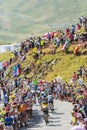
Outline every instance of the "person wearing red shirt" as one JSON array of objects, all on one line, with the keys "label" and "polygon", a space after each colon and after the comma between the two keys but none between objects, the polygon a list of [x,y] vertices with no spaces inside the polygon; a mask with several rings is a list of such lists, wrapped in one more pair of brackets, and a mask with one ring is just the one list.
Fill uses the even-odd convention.
[{"label": "person wearing red shirt", "polygon": [[77,80],[77,75],[75,71],[72,76],[72,78],[74,86],[76,86]]}]

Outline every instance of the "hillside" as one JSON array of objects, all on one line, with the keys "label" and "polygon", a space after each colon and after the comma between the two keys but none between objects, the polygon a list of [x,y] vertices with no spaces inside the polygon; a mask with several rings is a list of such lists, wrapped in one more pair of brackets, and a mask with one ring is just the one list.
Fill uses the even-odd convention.
[{"label": "hillside", "polygon": [[61,28],[64,28],[71,25],[72,23],[76,23],[78,22],[78,18],[82,15],[86,15],[86,12],[87,0],[71,0],[49,0],[51,1],[46,0],[42,1],[44,0],[16,0],[18,1],[10,0],[0,0],[0,43],[2,44],[7,43],[9,44],[16,41],[21,41],[21,40],[29,37],[29,35],[34,34],[41,34],[46,32],[47,31],[53,30]]},{"label": "hillside", "polygon": [[[23,69],[27,64],[29,66],[32,61],[33,61],[35,65],[35,69],[30,70],[30,72],[25,76],[32,78],[38,77],[36,78],[41,79],[45,79],[46,81],[50,81],[54,79],[58,76],[61,76],[65,81],[69,81],[72,75],[73,71],[77,71],[81,65],[85,65],[87,68],[87,55],[80,55],[78,56],[73,54],[73,53],[75,46],[76,45],[72,46],[71,46],[68,51],[68,54],[64,52],[61,52],[61,47],[57,49],[56,48],[56,53],[54,54],[50,54],[50,52],[49,48],[47,48],[42,51],[42,55],[41,55],[40,59],[36,60],[34,59],[32,54],[31,53],[31,52],[28,53],[25,61],[21,63],[22,71]],[[15,64],[19,61],[16,61],[10,68],[8,76],[8,78],[14,73],[12,72],[14,64]],[[9,58],[9,53],[8,55],[7,53],[3,55],[3,60],[5,60]],[[48,69],[46,69],[44,64],[47,60],[48,64]],[[23,74],[19,77],[23,77],[24,75],[24,73],[21,73]],[[0,53],[0,60],[2,56]],[[81,53],[81,50],[80,51]]]}]

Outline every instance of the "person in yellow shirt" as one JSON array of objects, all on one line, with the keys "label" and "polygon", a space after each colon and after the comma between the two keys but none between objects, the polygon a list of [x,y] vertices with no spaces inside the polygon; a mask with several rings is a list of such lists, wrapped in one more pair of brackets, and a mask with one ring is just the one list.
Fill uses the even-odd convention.
[{"label": "person in yellow shirt", "polygon": [[42,104],[42,109],[44,109],[48,107],[48,103],[44,102]]},{"label": "person in yellow shirt", "polygon": [[33,54],[36,54],[37,52],[37,48],[36,47],[32,49]]},{"label": "person in yellow shirt", "polygon": [[12,52],[9,54],[11,58],[14,58],[15,57],[13,52]]},{"label": "person in yellow shirt", "polygon": [[77,119],[76,121],[75,112],[73,110],[71,113],[72,116],[70,124],[75,125],[76,125]]},{"label": "person in yellow shirt", "polygon": [[44,39],[41,39],[40,46],[41,44],[41,48],[46,46],[45,45]]},{"label": "person in yellow shirt", "polygon": [[4,106],[0,112],[1,115],[5,115],[6,113],[5,107]]},{"label": "person in yellow shirt", "polygon": [[48,104],[44,99],[41,104],[41,109],[42,111],[47,113],[48,115]]}]

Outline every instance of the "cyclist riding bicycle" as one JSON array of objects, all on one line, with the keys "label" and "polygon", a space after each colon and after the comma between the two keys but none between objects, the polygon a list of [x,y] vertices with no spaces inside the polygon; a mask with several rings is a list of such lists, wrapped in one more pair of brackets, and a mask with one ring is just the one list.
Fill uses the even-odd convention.
[{"label": "cyclist riding bicycle", "polygon": [[44,113],[48,114],[48,102],[45,100],[43,100],[41,104],[41,109]]},{"label": "cyclist riding bicycle", "polygon": [[44,110],[48,111],[48,102],[46,97],[45,95],[41,103],[41,110],[44,111]]},{"label": "cyclist riding bicycle", "polygon": [[54,98],[51,93],[49,93],[48,98],[48,102],[50,105],[50,102],[53,106],[53,102]]},{"label": "cyclist riding bicycle", "polygon": [[49,122],[48,119],[49,114],[48,107],[48,102],[45,100],[43,100],[41,106],[41,108],[43,112],[43,116],[46,123],[46,127]]}]

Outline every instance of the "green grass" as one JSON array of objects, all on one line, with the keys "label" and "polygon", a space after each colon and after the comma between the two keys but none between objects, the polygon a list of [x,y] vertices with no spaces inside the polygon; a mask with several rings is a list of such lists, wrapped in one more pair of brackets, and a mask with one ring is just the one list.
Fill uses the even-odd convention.
[{"label": "green grass", "polygon": [[10,56],[10,52],[5,52],[7,53],[0,53],[0,61],[5,61],[9,60]]},{"label": "green grass", "polygon": [[[85,65],[87,69],[87,56],[85,55],[83,55],[77,56],[72,53],[68,54],[64,53],[66,52],[61,52],[61,47],[57,49],[55,54],[53,55],[54,54],[49,54],[49,48],[44,49],[43,52],[45,52],[45,55],[42,55],[40,59],[36,61],[33,58],[32,54],[27,54],[27,59],[22,63],[21,64],[22,68],[26,67],[25,66],[25,65],[29,65],[31,61],[34,61],[35,65],[36,71],[32,70],[31,71],[27,76],[28,77],[34,78],[36,75],[39,79],[42,78],[40,79],[45,79],[46,81],[50,81],[54,79],[58,76],[61,76],[65,81],[69,81],[69,80],[71,77],[73,73],[73,71],[74,71],[78,72],[77,71],[81,65]],[[50,66],[53,60],[56,60],[55,64],[53,65],[51,69],[49,68],[51,67],[48,67],[48,70],[45,70],[44,66],[44,62],[47,61],[49,62],[49,66]],[[0,60],[2,60],[2,56],[3,56],[3,60],[7,60],[5,59],[9,57],[9,54],[5,54],[3,55],[4,54],[0,55]],[[74,50],[75,46],[71,46],[69,49],[70,53],[71,52]],[[12,69],[15,63],[11,66],[9,74],[10,77],[12,73]],[[21,78],[24,74],[22,72]],[[41,77],[41,74],[45,74],[43,75]]]},{"label": "green grass", "polygon": [[66,27],[71,25],[72,23],[76,23],[78,22],[78,18],[82,15],[86,15],[86,11],[87,1],[85,0],[71,0],[49,0],[51,1],[45,0],[31,0],[33,1],[25,0],[16,0],[18,1],[11,0],[8,0],[0,2],[0,39],[0,43],[2,44],[12,43],[16,41],[20,41],[31,34],[32,33],[38,34],[42,34],[46,32],[46,31],[55,30],[62,28],[64,28],[64,25],[67,24]]}]

